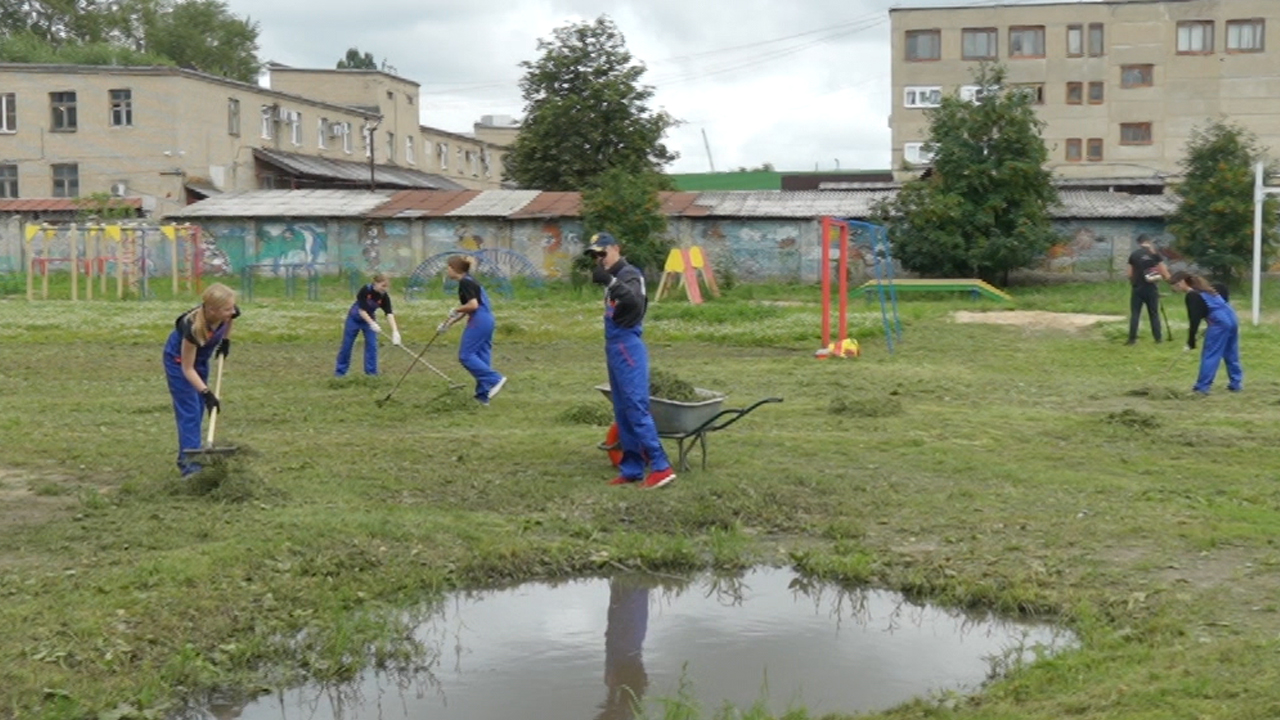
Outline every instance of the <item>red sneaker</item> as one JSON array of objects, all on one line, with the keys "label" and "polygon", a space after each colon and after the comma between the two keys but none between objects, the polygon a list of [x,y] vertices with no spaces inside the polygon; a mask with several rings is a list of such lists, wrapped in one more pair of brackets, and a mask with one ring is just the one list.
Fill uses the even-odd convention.
[{"label": "red sneaker", "polygon": [[652,489],[663,487],[676,479],[676,474],[673,469],[669,467],[667,469],[651,472],[642,485],[643,488]]},{"label": "red sneaker", "polygon": [[629,478],[622,476],[618,476],[609,482],[608,485],[612,486],[627,485],[640,482],[640,479],[636,478]]}]

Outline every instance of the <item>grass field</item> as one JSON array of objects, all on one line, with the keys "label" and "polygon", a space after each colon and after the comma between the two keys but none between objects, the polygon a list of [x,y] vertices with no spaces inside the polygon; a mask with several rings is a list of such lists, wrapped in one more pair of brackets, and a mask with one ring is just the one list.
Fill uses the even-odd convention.
[{"label": "grass field", "polygon": [[[606,381],[597,295],[545,287],[498,300],[495,364],[511,381],[487,409],[428,371],[415,369],[384,408],[376,406],[407,368],[408,354],[384,347],[382,376],[331,378],[347,295],[318,302],[273,299],[260,289],[238,323],[224,381],[218,439],[253,451],[190,483],[179,482],[174,464],[176,437],[159,355],[172,321],[192,300],[0,303],[0,716],[49,719],[164,717],[176,701],[222,687],[251,692],[309,677],[347,679],[368,664],[412,661],[400,610],[453,589],[634,567],[678,573],[780,562],[821,578],[898,590],[923,600],[1060,620],[1082,637],[1081,649],[1022,668],[959,705],[920,701],[883,714],[884,718],[1280,718],[1280,315],[1249,326],[1247,291],[1240,291],[1246,392],[1191,396],[1197,355],[1181,351],[1186,319],[1179,297],[1168,305],[1178,342],[1159,345],[1124,346],[1125,322],[1072,329],[953,322],[953,310],[1002,310],[990,301],[903,299],[904,338],[893,356],[885,351],[878,305],[857,299],[850,304],[862,359],[814,361],[819,323],[818,289],[805,286],[741,286],[702,307],[669,300],[652,307],[646,331],[653,366],[729,395],[728,407],[783,396],[710,439],[708,462],[658,492],[605,486],[613,471],[598,448],[606,401],[592,386]],[[1123,315],[1128,289],[1117,283],[1014,289],[1014,309]],[[422,347],[450,305],[443,296],[396,306],[407,346]],[[426,355],[435,366],[462,382],[455,329]],[[1269,288],[1263,307],[1280,308],[1280,293]]]}]

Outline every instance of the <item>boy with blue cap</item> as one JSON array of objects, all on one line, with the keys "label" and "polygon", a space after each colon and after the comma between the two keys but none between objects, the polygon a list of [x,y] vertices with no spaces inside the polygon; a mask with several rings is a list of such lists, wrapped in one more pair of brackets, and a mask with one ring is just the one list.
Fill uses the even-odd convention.
[{"label": "boy with blue cap", "polygon": [[[605,287],[605,307],[604,318],[607,366],[613,406],[623,455],[619,466],[620,474],[610,485],[638,483],[644,488],[664,487],[677,477],[662,446],[650,409],[649,367],[646,347],[642,339],[643,321],[647,308],[647,298],[643,273],[622,257],[618,241],[608,232],[594,234],[586,250],[596,261],[592,276],[593,282]],[[646,466],[652,469],[646,477]]]}]

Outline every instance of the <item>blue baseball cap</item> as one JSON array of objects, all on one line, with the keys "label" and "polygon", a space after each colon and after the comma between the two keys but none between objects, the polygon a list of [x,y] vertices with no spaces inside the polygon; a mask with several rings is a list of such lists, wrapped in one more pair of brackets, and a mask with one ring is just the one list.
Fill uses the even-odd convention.
[{"label": "blue baseball cap", "polygon": [[591,241],[585,251],[593,254],[603,254],[608,246],[617,246],[618,242],[612,235],[606,232],[600,232],[592,236]]}]

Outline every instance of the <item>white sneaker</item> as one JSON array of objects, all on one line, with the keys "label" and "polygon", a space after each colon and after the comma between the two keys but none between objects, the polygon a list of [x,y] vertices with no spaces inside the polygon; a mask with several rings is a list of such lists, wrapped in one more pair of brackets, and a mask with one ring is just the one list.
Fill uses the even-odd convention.
[{"label": "white sneaker", "polygon": [[491,400],[501,391],[508,379],[504,376],[488,391],[488,399]]}]

